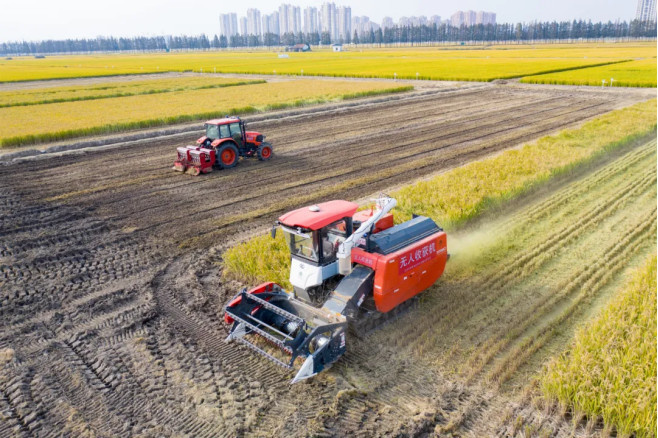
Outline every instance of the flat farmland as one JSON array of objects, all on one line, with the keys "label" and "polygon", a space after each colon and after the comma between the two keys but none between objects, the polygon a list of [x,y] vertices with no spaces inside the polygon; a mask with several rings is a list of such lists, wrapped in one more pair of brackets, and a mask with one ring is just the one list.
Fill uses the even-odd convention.
[{"label": "flat farmland", "polygon": [[[133,92],[105,95],[96,95],[94,99],[66,99],[72,93],[64,91],[62,101],[50,102],[46,99],[38,104],[0,107],[0,117],[4,122],[0,129],[0,146],[16,146],[100,134],[125,131],[130,129],[169,125],[186,121],[220,117],[226,114],[247,114],[272,108],[281,108],[382,93],[404,91],[392,84],[379,81],[280,81],[269,83],[263,80],[246,81],[233,79],[192,77],[179,79],[158,90],[159,80],[116,83]],[[46,88],[29,92],[23,91],[13,94],[13,98],[25,99],[37,92],[43,95],[59,89]],[[91,87],[78,87],[77,92],[89,91]],[[203,79],[215,79],[204,83]],[[0,94],[0,102],[5,97]],[[110,86],[105,83],[102,88]]]},{"label": "flat farmland", "polygon": [[0,59],[0,82],[5,82],[153,73],[190,71],[208,73],[226,73],[284,75],[311,75],[372,78],[370,77],[470,81],[488,81],[582,68],[640,58],[653,58],[655,66],[656,42],[605,44],[578,43],[574,44],[548,45],[467,46],[384,48],[361,48],[345,46],[345,52],[334,53],[326,48],[317,48],[307,53],[291,53],[281,59],[275,51],[215,51],[191,53],[176,53],[119,55],[49,56],[44,59],[17,57],[11,60]]},{"label": "flat farmland", "polygon": [[[333,369],[304,384],[288,387],[288,374],[222,341],[226,334],[219,309],[241,285],[221,280],[223,248],[266,230],[269,223],[284,210],[334,198],[358,199],[524,143],[596,116],[652,97],[652,90],[568,90],[546,86],[480,84],[316,107],[314,111],[268,113],[248,126],[266,134],[276,153],[270,162],[244,161],[231,171],[218,171],[196,178],[170,171],[176,146],[193,142],[200,133],[174,139],[157,138],[116,147],[42,156],[0,166],[0,366],[0,435],[146,436],[333,435],[340,433],[375,435],[439,433],[510,434],[517,415],[531,427],[540,414],[511,404],[505,390],[524,387],[528,376],[561,341],[544,328],[563,321],[570,331],[577,315],[591,307],[575,305],[580,296],[566,292],[551,300],[552,293],[572,278],[582,278],[581,266],[611,252],[607,245],[624,245],[623,254],[634,260],[645,252],[655,227],[655,143],[637,147],[596,168],[576,172],[572,179],[500,217],[487,231],[504,239],[520,238],[518,246],[465,282],[466,271],[456,257],[451,281],[442,282],[426,293],[424,309],[415,309],[362,340],[351,340],[349,353]],[[537,285],[537,295],[524,302],[520,280],[532,281],[536,272],[562,272],[549,284]],[[586,224],[605,223],[605,227],[584,227],[581,233],[558,243],[552,238],[555,230],[569,234],[574,218]],[[514,354],[529,336],[539,347],[526,357]],[[536,247],[557,255],[554,259],[537,258]],[[595,297],[605,297],[611,285],[602,283]],[[469,234],[457,238],[467,256]],[[616,230],[619,242],[606,239],[608,230]],[[575,310],[563,318],[561,312],[573,304]],[[483,418],[500,418],[500,424],[488,424]],[[441,337],[443,342],[428,343],[428,336]],[[568,434],[570,429],[557,425],[557,433]],[[491,381],[502,391],[485,388]],[[586,242],[599,242],[588,252]]]},{"label": "flat farmland", "polygon": [[602,81],[605,81],[605,86],[617,86],[656,87],[656,58],[643,59],[603,66],[586,68],[574,71],[531,76],[521,79],[521,82],[528,83],[538,83],[572,85],[582,85],[599,86],[603,85]]}]

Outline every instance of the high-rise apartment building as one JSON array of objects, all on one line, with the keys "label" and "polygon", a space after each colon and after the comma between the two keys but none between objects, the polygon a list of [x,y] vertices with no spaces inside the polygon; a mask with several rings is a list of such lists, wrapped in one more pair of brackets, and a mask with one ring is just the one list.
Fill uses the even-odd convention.
[{"label": "high-rise apartment building", "polygon": [[317,8],[313,7],[308,7],[304,9],[304,15],[303,32],[306,34],[319,32],[318,21],[318,12]]},{"label": "high-rise apartment building", "polygon": [[279,25],[279,29],[280,35],[289,32],[290,25],[289,20],[290,11],[291,5],[287,4],[283,4],[278,7]]},{"label": "high-rise apartment building", "polygon": [[477,15],[475,11],[470,10],[465,12],[464,13],[464,24],[467,26],[471,26],[476,24],[476,17]]},{"label": "high-rise apartment building", "polygon": [[638,0],[636,15],[636,20],[643,21],[649,21],[656,22],[657,17],[656,14],[656,0]]},{"label": "high-rise apartment building", "polygon": [[491,12],[478,11],[476,14],[475,23],[473,24],[477,24],[490,25],[488,24],[495,25],[496,23],[496,14]]},{"label": "high-rise apartment building", "polygon": [[[352,33],[356,32],[360,36],[368,33],[371,31],[375,31],[381,27],[377,23],[370,21],[369,17],[365,16],[357,16],[352,18]],[[390,26],[393,27],[393,25]]]},{"label": "high-rise apartment building", "polygon": [[240,23],[240,33],[243,35],[248,35],[247,21],[247,17],[241,17],[239,21]]},{"label": "high-rise apartment building", "polygon": [[479,24],[496,24],[496,15],[495,13],[480,11],[477,12],[473,11],[457,11],[452,15],[450,20],[450,24],[455,27],[459,27],[463,25],[468,26]]},{"label": "high-rise apartment building", "polygon": [[262,29],[261,14],[259,10],[251,8],[247,10],[247,30],[248,34],[260,36],[262,33]]},{"label": "high-rise apartment building", "polygon": [[264,14],[262,17],[262,34],[272,33],[270,34],[280,35],[279,24],[279,15],[277,11],[275,11],[271,14]]},{"label": "high-rise apartment building", "polygon": [[351,8],[347,6],[342,6],[337,9],[337,14],[338,34],[337,38],[343,41],[348,41],[351,37],[352,22],[351,17]]},{"label": "high-rise apartment building", "polygon": [[403,16],[402,18],[401,16],[398,25],[402,27],[411,26],[416,26],[427,25],[428,21],[426,16],[421,16],[415,17],[417,16],[407,17]]},{"label": "high-rise apartment building", "polygon": [[292,20],[291,18],[292,26],[292,32],[296,34],[300,33],[302,32],[301,9],[301,8],[297,6],[293,6],[292,11]]},{"label": "high-rise apartment building", "polygon": [[321,33],[329,33],[331,40],[335,42],[341,40],[345,41],[351,37],[352,33],[352,24],[351,7],[345,6],[336,7],[335,3],[323,3],[318,13],[318,24]]},{"label": "high-rise apartment building", "polygon": [[462,11],[457,11],[451,15],[450,22],[450,24],[454,27],[460,27],[463,23],[464,25],[464,12]]},{"label": "high-rise apartment building", "polygon": [[280,34],[289,33],[298,33],[302,31],[301,22],[301,11],[300,7],[287,4],[283,4],[279,6],[278,14],[279,12],[279,26]]},{"label": "high-rise apartment building", "polygon": [[369,22],[369,17],[365,16],[356,16],[352,18],[352,32],[356,32],[359,35],[363,33],[365,28],[370,21]]},{"label": "high-rise apartment building", "polygon": [[233,13],[219,15],[220,25],[220,35],[230,38],[232,36],[238,34],[238,25],[237,14]]},{"label": "high-rise apartment building", "polygon": [[381,28],[384,29],[389,28],[393,28],[394,26],[394,22],[392,18],[387,16],[382,19]]},{"label": "high-rise apartment building", "polygon": [[322,3],[319,14],[320,18],[320,24],[322,33],[328,32],[332,41],[338,41],[338,33],[337,12],[336,7],[334,3]]}]

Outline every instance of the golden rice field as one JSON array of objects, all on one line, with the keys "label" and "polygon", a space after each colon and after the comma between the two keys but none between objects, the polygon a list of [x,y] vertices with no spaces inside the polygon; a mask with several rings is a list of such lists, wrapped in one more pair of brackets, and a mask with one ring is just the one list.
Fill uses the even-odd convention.
[{"label": "golden rice field", "polygon": [[[507,151],[495,157],[465,165],[426,181],[402,188],[395,195],[398,199],[397,214],[401,221],[411,218],[413,213],[429,216],[449,228],[478,215],[495,203],[514,197],[531,186],[547,180],[555,173],[615,146],[619,142],[625,142],[631,136],[655,129],[657,113],[655,99],[614,111],[587,122],[581,128],[565,130],[556,135],[541,138],[536,143],[527,145],[520,149]],[[433,194],[428,198],[427,193]]]},{"label": "golden rice field", "polygon": [[120,97],[143,94],[151,94],[198,89],[219,88],[230,86],[264,83],[264,80],[247,80],[202,76],[194,76],[183,78],[158,78],[146,80],[140,80],[98,83],[93,85],[86,85],[58,87],[49,87],[29,89],[14,91],[0,91],[0,107],[30,105],[48,103],[56,103],[68,101],[89,100],[113,97]]},{"label": "golden rice field", "polygon": [[178,122],[202,119],[227,114],[245,114],[263,110],[282,108],[339,99],[393,92],[408,91],[413,87],[396,87],[384,82],[302,80],[259,84],[222,88],[208,88],[109,98],[105,99],[0,108],[0,146],[20,145],[130,129],[164,125]]},{"label": "golden rice field", "polygon": [[279,58],[277,53],[266,51],[228,51],[134,55],[121,54],[113,55],[51,56],[44,59],[23,58],[19,57],[9,60],[0,60],[0,82],[149,73],[180,71],[301,75],[400,78],[444,80],[485,81],[503,78],[519,77],[655,56],[656,43],[621,43],[614,44],[536,45],[500,46],[485,48],[453,48],[351,49],[340,53],[318,50],[308,53],[290,53],[288,58]]},{"label": "golden rice field", "polygon": [[[564,172],[595,157],[656,129],[656,99],[609,113],[588,122],[578,129],[565,130],[556,135],[544,137],[520,149],[506,151],[496,156],[459,167],[427,180],[403,188],[391,194],[398,202],[395,212],[396,221],[401,222],[407,220],[414,214],[429,216],[448,230],[498,204],[551,179],[556,174]],[[263,281],[277,281],[288,287],[289,257],[288,249],[281,238],[273,241],[268,235],[255,237],[224,252],[224,276],[251,284],[256,284]]]},{"label": "golden rice field", "polygon": [[655,253],[634,275],[598,318],[579,330],[569,351],[550,362],[541,378],[541,388],[548,399],[561,404],[564,411],[569,410],[602,419],[609,431],[613,425],[620,436],[655,437],[657,424],[656,411],[656,372],[656,323],[656,258]]},{"label": "golden rice field", "polygon": [[655,56],[651,58],[576,70],[565,72],[561,72],[525,77],[520,81],[525,83],[544,84],[581,85],[598,86],[602,86],[602,81],[605,80],[605,86],[632,87],[656,87],[657,67],[657,61]]}]

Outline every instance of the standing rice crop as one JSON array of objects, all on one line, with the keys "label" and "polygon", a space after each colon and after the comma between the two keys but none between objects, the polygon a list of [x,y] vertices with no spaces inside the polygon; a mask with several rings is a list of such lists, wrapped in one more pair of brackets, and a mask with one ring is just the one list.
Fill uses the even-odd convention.
[{"label": "standing rice crop", "polygon": [[541,378],[541,388],[546,398],[561,404],[564,409],[594,417],[600,417],[609,431],[614,426],[620,436],[655,437],[657,428],[656,378],[657,370],[656,337],[656,311],[656,255],[653,255],[636,273],[598,318],[579,330],[572,345],[568,351],[548,364]]},{"label": "standing rice crop", "polygon": [[582,85],[595,86],[636,87],[656,87],[657,63],[656,56],[651,58],[601,66],[584,68],[570,71],[560,72],[524,77],[520,82],[539,84]]},{"label": "standing rice crop", "polygon": [[308,53],[291,53],[288,58],[279,58],[274,51],[216,51],[191,53],[90,55],[82,56],[49,56],[45,59],[16,57],[12,60],[0,60],[0,82],[63,78],[183,71],[280,75],[311,75],[344,77],[418,79],[474,81],[491,81],[497,79],[527,76],[619,62],[644,57],[656,57],[656,43],[617,44],[526,45],[482,48],[413,48],[349,50],[337,53],[319,49]]},{"label": "standing rice crop", "polygon": [[0,108],[0,146],[16,146],[119,131],[165,125],[214,117],[229,114],[246,114],[254,112],[357,97],[362,96],[407,91],[414,88],[393,86],[389,83],[369,81],[330,81],[300,80],[253,84],[236,87],[183,90],[170,92],[36,105]]}]

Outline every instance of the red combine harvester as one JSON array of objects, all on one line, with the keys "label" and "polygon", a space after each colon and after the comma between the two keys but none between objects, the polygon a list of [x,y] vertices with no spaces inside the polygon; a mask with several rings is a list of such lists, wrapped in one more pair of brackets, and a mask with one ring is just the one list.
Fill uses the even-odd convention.
[{"label": "red combine harvester", "polygon": [[195,175],[211,172],[214,167],[225,169],[236,166],[240,157],[251,158],[255,157],[264,162],[272,157],[272,145],[264,140],[266,136],[254,131],[246,131],[246,124],[238,117],[232,117],[226,116],[225,118],[210,120],[205,123],[206,135],[196,140],[197,146],[177,147],[177,159],[174,163],[174,170],[190,173]]},{"label": "red combine harvester", "polygon": [[[388,212],[397,204],[393,198],[380,197],[372,210],[357,212],[357,204],[341,200],[327,202],[290,212],[280,217],[272,230],[273,237],[278,226],[282,228],[291,253],[290,281],[294,288],[292,292],[285,291],[275,282],[264,283],[250,290],[244,289],[225,306],[225,322],[232,325],[226,341],[237,341],[285,368],[292,369],[297,358],[305,358],[292,383],[311,377],[335,362],[345,353],[348,324],[359,334],[366,322],[379,319],[431,286],[442,275],[448,258],[446,233],[429,218],[420,216],[393,227],[393,216]],[[290,361],[279,359],[248,340],[252,334],[261,336],[291,356]]]}]

